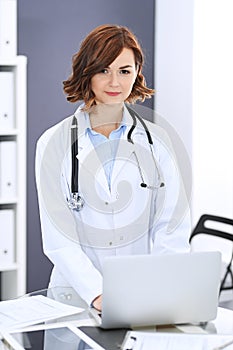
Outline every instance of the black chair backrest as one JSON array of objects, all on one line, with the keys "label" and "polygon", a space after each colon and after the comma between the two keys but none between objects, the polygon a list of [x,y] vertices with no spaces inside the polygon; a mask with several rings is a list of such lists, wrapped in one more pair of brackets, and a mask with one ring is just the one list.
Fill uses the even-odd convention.
[{"label": "black chair backrest", "polygon": [[206,221],[211,221],[218,222],[231,225],[233,228],[233,219],[212,215],[207,214],[203,214],[200,218],[198,222],[192,232],[190,238],[190,243],[194,236],[195,236],[199,234],[208,234],[214,236],[219,237],[233,241],[233,234],[228,233],[218,229],[214,229],[206,227],[205,225]]},{"label": "black chair backrest", "polygon": [[[211,221],[231,225],[233,228],[233,219],[231,219],[214,215],[205,214],[200,217],[200,218],[192,232],[190,238],[190,243],[195,236],[199,234],[205,234],[213,236],[222,238],[233,242],[233,234],[226,232],[222,230],[218,229],[209,228],[205,225],[207,221]],[[233,273],[231,269],[231,267],[233,259],[233,248],[231,258],[228,264],[227,265],[226,270],[221,282],[220,289],[220,294],[222,290],[226,290],[233,289]],[[229,276],[231,280],[231,284],[229,285],[225,285],[228,276]]]}]

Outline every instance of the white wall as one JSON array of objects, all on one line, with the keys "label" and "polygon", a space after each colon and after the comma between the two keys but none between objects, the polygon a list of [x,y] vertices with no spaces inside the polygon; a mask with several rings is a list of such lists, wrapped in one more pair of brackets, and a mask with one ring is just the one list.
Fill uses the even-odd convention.
[{"label": "white wall", "polygon": [[155,98],[155,110],[172,125],[173,125],[183,141],[189,155],[191,158],[192,146],[192,79],[193,33],[193,0],[156,0],[155,27],[156,38],[155,49],[155,87],[156,91]]},{"label": "white wall", "polygon": [[178,161],[183,177],[187,198],[191,203],[192,187],[192,169],[191,165],[192,149],[192,74],[193,48],[193,0],[156,0],[155,17],[155,84],[156,93],[155,100],[156,122],[165,128],[168,132],[178,157]]},{"label": "white wall", "polygon": [[192,199],[192,206],[193,226],[199,218],[204,212],[233,218],[233,121],[233,47],[232,43],[233,23],[232,19],[233,13],[233,0],[156,0],[156,32],[155,55],[155,86],[156,90],[155,109],[160,114],[175,128],[183,141],[191,161],[193,178]]},{"label": "white wall", "polygon": [[194,174],[193,183],[193,216],[195,220],[204,212],[233,218],[233,158],[232,154],[233,148],[233,49],[232,41],[233,25],[232,16],[233,18],[233,4],[232,0],[195,0],[194,29],[194,59],[193,92],[193,171]]}]

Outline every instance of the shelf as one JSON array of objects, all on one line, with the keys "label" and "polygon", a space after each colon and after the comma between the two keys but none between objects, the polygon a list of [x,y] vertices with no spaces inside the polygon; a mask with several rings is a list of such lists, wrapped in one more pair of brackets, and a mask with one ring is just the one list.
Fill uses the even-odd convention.
[{"label": "shelf", "polygon": [[0,272],[11,271],[17,270],[19,266],[18,264],[14,263],[11,264],[3,265],[0,264]]},{"label": "shelf", "polygon": [[[9,236],[9,240],[5,240],[5,236],[2,236],[2,248],[8,243],[7,247],[14,257],[8,261],[13,263],[7,263],[7,259],[0,261],[0,294],[1,300],[5,300],[15,298],[26,293],[26,288],[26,158],[27,114],[27,58],[23,56],[14,56],[7,58],[0,57],[0,72],[13,72],[13,89],[8,91],[6,88],[6,93],[11,94],[13,106],[13,124],[2,124],[0,130],[0,142],[10,142],[14,140],[16,160],[13,170],[16,174],[12,177],[15,182],[15,191],[9,192],[2,192],[0,199],[0,211],[11,211],[11,221],[4,222],[5,213],[1,213],[2,220],[1,224],[4,225],[4,230]],[[12,174],[8,165],[12,161],[10,157],[2,157],[1,172],[1,178],[1,182],[4,174],[11,179],[10,174]],[[1,105],[1,98],[4,99],[4,93],[0,98],[0,107]]]},{"label": "shelf", "polygon": [[18,200],[18,198],[16,197],[12,198],[8,198],[10,199],[4,198],[0,198],[0,205],[16,204],[17,204]]},{"label": "shelf", "polygon": [[16,56],[7,58],[0,57],[0,66],[11,67],[17,66],[16,65],[20,62],[18,61],[22,61],[26,62],[27,60],[28,59],[24,56],[21,56],[20,55]]},{"label": "shelf", "polygon": [[18,129],[12,129],[10,130],[0,130],[0,137],[3,136],[17,136],[18,134]]}]

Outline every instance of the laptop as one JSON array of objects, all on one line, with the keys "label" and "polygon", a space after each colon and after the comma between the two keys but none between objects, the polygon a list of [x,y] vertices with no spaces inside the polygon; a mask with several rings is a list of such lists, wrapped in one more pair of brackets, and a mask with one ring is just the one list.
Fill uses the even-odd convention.
[{"label": "laptop", "polygon": [[102,313],[98,313],[94,308],[90,311],[97,321],[99,326],[103,328],[130,328],[155,325],[192,323],[197,324],[207,322],[216,318],[217,312],[220,283],[221,265],[221,256],[220,252],[201,252],[181,253],[161,255],[138,255],[113,257],[109,257],[104,260],[103,269],[103,280]]}]

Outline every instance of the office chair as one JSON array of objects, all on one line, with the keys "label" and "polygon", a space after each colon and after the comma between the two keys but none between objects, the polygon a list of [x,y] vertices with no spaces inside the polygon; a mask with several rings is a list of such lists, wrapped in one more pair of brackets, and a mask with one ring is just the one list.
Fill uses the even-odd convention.
[{"label": "office chair", "polygon": [[[233,234],[228,233],[218,229],[214,229],[206,227],[206,221],[210,221],[218,223],[222,223],[230,225],[233,227],[233,219],[212,215],[207,214],[203,214],[200,218],[192,232],[190,238],[190,244],[195,236],[202,234],[203,235],[204,234],[213,236],[225,239],[231,241],[233,245],[233,242]],[[232,247],[232,252],[230,260],[226,267],[226,270],[221,281],[220,288],[219,297],[221,293],[221,292],[225,290],[228,290],[233,289],[233,274],[232,270],[233,252],[233,246]],[[230,285],[226,285],[226,281],[228,276],[230,277],[230,281],[231,281]]]}]

